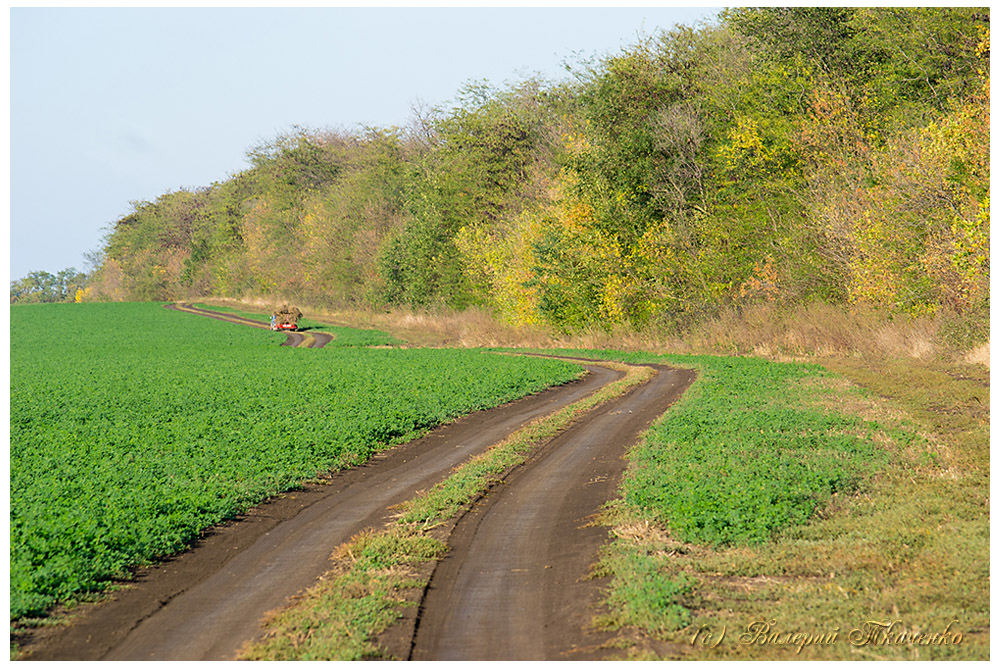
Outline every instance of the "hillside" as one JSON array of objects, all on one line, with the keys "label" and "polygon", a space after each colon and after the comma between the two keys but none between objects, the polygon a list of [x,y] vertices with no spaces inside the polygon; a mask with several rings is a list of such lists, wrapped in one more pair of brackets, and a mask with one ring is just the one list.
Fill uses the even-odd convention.
[{"label": "hillside", "polygon": [[314,307],[482,307],[512,325],[538,324],[563,333],[593,328],[679,332],[711,319],[764,306],[782,310],[828,304],[840,309],[872,309],[887,319],[900,315],[938,318],[955,346],[968,347],[988,339],[989,269],[989,10],[985,8],[826,8],[729,9],[713,24],[662,31],[603,59],[576,65],[568,82],[520,81],[501,88],[469,83],[452,104],[414,117],[408,127],[323,130],[297,128],[249,151],[250,167],[224,181],[142,202],[110,228],[98,267],[80,297],[85,300],[161,300],[197,297],[294,299]]}]

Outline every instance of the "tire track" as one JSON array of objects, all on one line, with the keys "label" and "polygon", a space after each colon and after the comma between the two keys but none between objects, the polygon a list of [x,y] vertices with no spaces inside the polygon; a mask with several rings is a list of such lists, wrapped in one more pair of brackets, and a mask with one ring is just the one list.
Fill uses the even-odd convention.
[{"label": "tire track", "polygon": [[496,660],[593,659],[604,656],[602,645],[610,636],[587,628],[600,601],[601,583],[588,578],[590,566],[598,560],[598,550],[607,538],[607,528],[592,525],[589,519],[614,497],[627,462],[622,458],[654,420],[664,413],[692,382],[695,372],[658,367],[658,374],[647,383],[598,409],[595,414],[560,434],[460,519],[449,541],[450,551],[434,571],[420,608],[410,660]]}]

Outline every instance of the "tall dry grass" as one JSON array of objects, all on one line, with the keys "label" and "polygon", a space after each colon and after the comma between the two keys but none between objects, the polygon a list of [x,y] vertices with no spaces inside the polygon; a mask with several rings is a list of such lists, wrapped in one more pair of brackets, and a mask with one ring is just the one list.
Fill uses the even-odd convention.
[{"label": "tall dry grass", "polygon": [[989,365],[989,343],[957,348],[949,333],[950,320],[945,315],[916,317],[895,315],[869,308],[847,308],[817,303],[782,307],[771,304],[761,304],[739,310],[729,310],[702,321],[680,334],[650,328],[640,333],[626,331],[590,332],[574,336],[574,343],[587,343],[589,347],[645,350],[692,354],[710,354],[754,356],[778,360],[804,360],[829,357],[904,358],[923,360],[942,358]]},{"label": "tall dry grass", "polygon": [[943,337],[942,320],[938,317],[894,316],[874,309],[860,308],[848,309],[827,304],[818,304],[780,308],[767,304],[750,307],[739,313],[731,311],[698,325],[686,338],[692,348],[712,352],[782,358],[841,356],[887,357],[925,359],[949,352],[950,348]]},{"label": "tall dry grass", "polygon": [[756,356],[777,360],[802,360],[828,357],[905,358],[921,360],[944,358],[989,366],[989,343],[958,349],[948,340],[945,316],[900,316],[869,308],[848,308],[819,303],[789,307],[765,304],[720,313],[693,326],[682,333],[649,327],[639,331],[625,327],[605,329],[594,328],[565,335],[543,326],[513,326],[500,321],[485,309],[471,308],[459,312],[447,309],[393,309],[335,308],[300,303],[294,299],[256,297],[239,300],[207,299],[209,303],[267,311],[284,302],[295,302],[310,317],[335,324],[384,330],[416,346],[575,348],[631,350],[664,353]]}]

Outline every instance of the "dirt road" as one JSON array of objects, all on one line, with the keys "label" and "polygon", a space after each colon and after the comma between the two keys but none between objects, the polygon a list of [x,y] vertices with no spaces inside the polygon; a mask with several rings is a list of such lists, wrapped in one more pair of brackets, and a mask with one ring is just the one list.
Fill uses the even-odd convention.
[{"label": "dirt road", "polygon": [[614,496],[626,463],[622,457],[644,430],[676,400],[693,379],[693,372],[662,368],[654,378],[561,434],[460,520],[449,542],[451,550],[435,571],[421,607],[410,659],[424,660],[483,660],[594,659],[604,656],[599,646],[608,637],[585,629],[594,614],[601,583],[588,579],[589,566],[597,561],[599,547],[607,538],[607,528],[590,525],[589,518]]},{"label": "dirt road", "polygon": [[[265,329],[271,329],[268,325],[262,322],[232,314],[208,310],[186,304],[168,304],[165,308],[201,315],[215,319]],[[333,336],[329,333],[306,331],[286,332],[287,339],[281,346],[321,348],[333,340]]]},{"label": "dirt road", "polygon": [[[133,584],[115,593],[104,604],[84,605],[70,624],[36,629],[25,646],[26,658],[43,660],[232,659],[246,642],[261,636],[260,619],[309,586],[328,569],[331,552],[362,530],[382,527],[391,515],[389,508],[442,480],[453,468],[534,419],[575,402],[622,374],[601,366],[588,365],[585,378],[490,411],[472,414],[377,456],[367,464],[338,473],[322,485],[313,484],[260,505],[235,522],[210,530],[192,549],[159,565],[139,572]],[[588,525],[587,518],[613,496],[626,463],[621,457],[643,431],[685,390],[693,373],[662,368],[653,379],[599,409],[549,443],[459,521],[449,542],[451,554],[437,567],[420,608],[415,637],[404,640],[412,659],[562,659],[598,657],[600,640],[584,631],[601,585],[585,578],[608,531]]]}]

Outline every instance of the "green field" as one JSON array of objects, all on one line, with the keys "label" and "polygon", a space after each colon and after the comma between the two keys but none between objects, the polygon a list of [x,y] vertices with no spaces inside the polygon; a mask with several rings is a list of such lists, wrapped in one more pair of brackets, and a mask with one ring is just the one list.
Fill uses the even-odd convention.
[{"label": "green field", "polygon": [[491,407],[577,376],[579,367],[552,360],[494,355],[472,350],[374,349],[329,346],[319,350],[278,347],[285,335],[167,310],[156,304],[53,304],[11,307],[11,617],[38,614],[55,604],[103,588],[110,579],[126,575],[130,567],[182,549],[199,531],[322,472],[363,461],[378,450],[469,411]]}]

